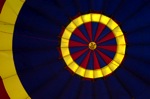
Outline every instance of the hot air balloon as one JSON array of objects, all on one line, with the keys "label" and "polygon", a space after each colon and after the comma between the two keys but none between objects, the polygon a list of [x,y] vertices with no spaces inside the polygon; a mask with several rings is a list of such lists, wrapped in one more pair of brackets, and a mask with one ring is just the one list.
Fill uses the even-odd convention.
[{"label": "hot air balloon", "polygon": [[150,64],[149,59],[150,41],[150,0],[69,0],[0,0],[0,99],[149,99],[150,95]]}]

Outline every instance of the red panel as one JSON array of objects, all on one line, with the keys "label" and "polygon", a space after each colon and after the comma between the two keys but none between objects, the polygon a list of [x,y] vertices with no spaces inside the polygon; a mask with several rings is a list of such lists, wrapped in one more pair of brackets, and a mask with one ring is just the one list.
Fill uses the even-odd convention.
[{"label": "red panel", "polygon": [[94,60],[94,69],[100,69],[100,65],[96,55],[95,51],[93,52],[94,56],[93,54]]},{"label": "red panel", "polygon": [[0,0],[0,13],[1,13],[3,6],[6,0]]},{"label": "red panel", "polygon": [[85,70],[88,64],[89,59],[90,57],[91,51],[91,49],[83,60],[81,64],[81,67],[85,68]]},{"label": "red panel", "polygon": [[72,54],[71,55],[74,61],[75,60],[78,58],[88,50],[89,49],[86,49],[82,50]]},{"label": "red panel", "polygon": [[112,39],[115,38],[115,34],[114,36],[113,32],[108,33],[106,36],[105,36],[98,42],[96,43],[98,44]]},{"label": "red panel", "polygon": [[89,42],[86,38],[78,28],[77,27],[73,33],[74,34],[82,39],[87,42]]},{"label": "red panel", "polygon": [[99,24],[96,32],[96,36],[95,36],[94,40],[95,42],[100,35],[106,26],[102,24]]},{"label": "red panel", "polygon": [[78,47],[87,46],[88,48],[88,45],[87,44],[83,44],[83,43],[71,40],[69,42],[69,47]]},{"label": "red panel", "polygon": [[108,64],[113,60],[111,58],[100,51],[98,50],[96,50],[105,62],[107,64]]},{"label": "red panel", "polygon": [[1,77],[0,78],[0,99],[10,99],[6,91]]},{"label": "red panel", "polygon": [[89,36],[91,41],[92,41],[92,24],[93,23],[89,22],[84,24],[88,33]]},{"label": "red panel", "polygon": [[117,45],[111,45],[107,46],[101,45],[102,46],[98,46],[98,48],[101,48],[109,51],[116,52],[117,48]]}]

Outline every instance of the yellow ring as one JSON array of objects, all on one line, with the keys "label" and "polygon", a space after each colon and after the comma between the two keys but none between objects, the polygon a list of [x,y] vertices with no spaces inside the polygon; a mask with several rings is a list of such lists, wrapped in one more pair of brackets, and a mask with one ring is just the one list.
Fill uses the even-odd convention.
[{"label": "yellow ring", "polygon": [[[126,44],[124,36],[122,31],[118,24],[110,18],[102,14],[93,13],[89,13],[89,14],[82,15],[78,17],[69,23],[69,24],[65,29],[62,36],[61,41],[61,46],[60,44],[62,56],[65,62],[70,69],[75,73],[83,77],[88,78],[98,78],[106,76],[110,74],[115,70],[118,68],[121,63],[123,59],[125,54]],[[70,54],[69,47],[69,40],[74,30],[81,25],[88,22],[97,22],[105,25],[112,31],[115,36],[117,44],[117,50],[115,55],[113,59],[110,63],[103,67],[104,68],[92,70],[83,68],[76,63],[73,59]]]},{"label": "yellow ring", "polygon": [[10,98],[11,99],[31,99],[25,90],[17,74],[14,63],[13,56],[12,48],[13,38],[14,28],[19,12],[22,7],[24,3],[23,0],[6,0],[4,5],[0,14],[0,43],[1,41],[0,48],[0,76],[2,77],[5,88]]}]

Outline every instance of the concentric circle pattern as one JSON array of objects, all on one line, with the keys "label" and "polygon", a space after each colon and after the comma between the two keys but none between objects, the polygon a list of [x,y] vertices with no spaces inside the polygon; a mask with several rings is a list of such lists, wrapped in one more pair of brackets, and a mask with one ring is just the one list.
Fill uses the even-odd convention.
[{"label": "concentric circle pattern", "polygon": [[97,78],[102,77],[108,75],[118,68],[121,63],[124,57],[126,45],[125,39],[123,34],[120,28],[117,23],[110,18],[102,14],[90,13],[91,14],[86,14],[78,17],[71,22],[70,23],[65,29],[61,38],[61,50],[63,58],[69,68],[70,69],[75,73],[83,77],[88,78]]},{"label": "concentric circle pattern", "polygon": [[150,0],[75,0],[0,0],[0,75],[0,99],[149,99],[150,95],[150,51]]}]

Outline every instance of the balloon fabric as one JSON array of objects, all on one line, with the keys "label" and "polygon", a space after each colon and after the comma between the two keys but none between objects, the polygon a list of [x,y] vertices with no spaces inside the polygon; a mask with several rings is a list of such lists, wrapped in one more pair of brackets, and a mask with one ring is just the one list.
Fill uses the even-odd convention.
[{"label": "balloon fabric", "polygon": [[150,0],[73,0],[0,0],[0,63],[0,99],[24,99],[149,99],[150,95],[150,53],[149,54],[150,46]]}]

